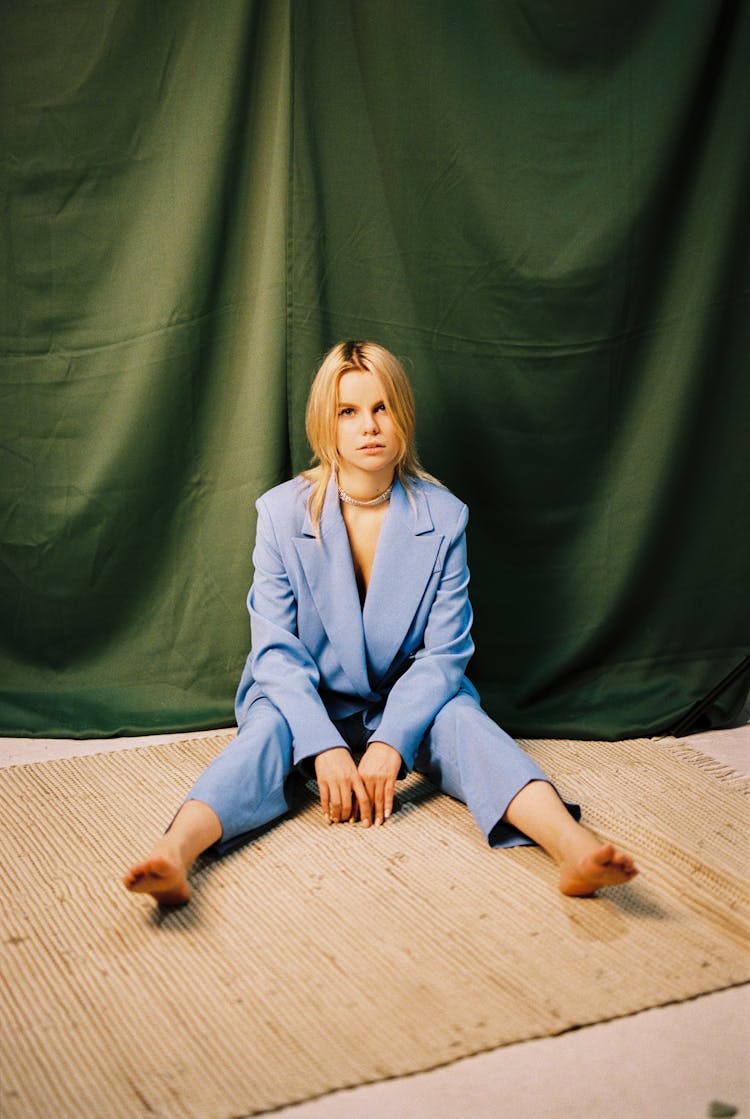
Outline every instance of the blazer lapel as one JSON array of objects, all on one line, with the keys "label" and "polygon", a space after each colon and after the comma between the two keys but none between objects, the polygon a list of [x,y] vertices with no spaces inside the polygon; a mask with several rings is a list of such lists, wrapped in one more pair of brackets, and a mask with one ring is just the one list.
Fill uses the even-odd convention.
[{"label": "blazer lapel", "polygon": [[400,482],[396,480],[388,510],[381,531],[363,613],[365,639],[373,685],[385,675],[409,630],[435,566],[443,536],[435,530],[426,498],[422,492],[414,490],[410,499]]},{"label": "blazer lapel", "polygon": [[358,694],[364,698],[372,695],[367,670],[362,614],[347,533],[340,510],[335,476],[328,484],[321,520],[321,539],[316,538],[309,514],[306,514],[302,536],[294,538],[293,542],[299,556],[315,607],[342,667]]}]

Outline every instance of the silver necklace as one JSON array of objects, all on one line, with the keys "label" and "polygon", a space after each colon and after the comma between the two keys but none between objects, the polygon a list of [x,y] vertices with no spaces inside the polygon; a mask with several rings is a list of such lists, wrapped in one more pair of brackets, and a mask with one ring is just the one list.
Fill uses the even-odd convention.
[{"label": "silver necklace", "polygon": [[354,498],[339,487],[338,492],[340,500],[350,505],[362,508],[369,508],[378,506],[388,501],[391,495],[393,487],[393,482],[381,495],[373,499],[364,501]]}]

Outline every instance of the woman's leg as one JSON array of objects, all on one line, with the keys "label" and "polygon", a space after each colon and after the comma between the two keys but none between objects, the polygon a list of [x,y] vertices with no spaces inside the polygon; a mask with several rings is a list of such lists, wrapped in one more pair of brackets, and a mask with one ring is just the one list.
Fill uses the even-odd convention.
[{"label": "woman's leg", "polygon": [[122,879],[126,888],[133,892],[149,893],[162,905],[182,905],[189,901],[191,893],[188,877],[191,866],[197,857],[221,838],[222,826],[218,816],[208,805],[196,800],[188,800],[181,807],[168,830],[157,842],[148,858],[130,868]]},{"label": "woman's leg", "polygon": [[245,836],[288,811],[287,780],[292,764],[292,742],[288,725],[279,712],[269,701],[262,699],[253,704],[236,737],[207,768],[198,779],[165,834],[158,840],[149,857],[129,870],[122,881],[130,891],[150,893],[162,905],[182,905],[190,899],[188,873],[197,856],[212,846],[219,855],[237,845]]},{"label": "woman's leg", "polygon": [[568,811],[551,784],[546,781],[535,780],[523,787],[510,802],[503,819],[543,847],[556,861],[560,870],[559,886],[562,893],[571,896],[588,896],[603,887],[622,884],[631,880],[638,873],[631,857],[617,851],[611,843],[604,843],[593,833],[576,821]]},{"label": "woman's leg", "polygon": [[580,813],[578,806],[565,804],[540,768],[481,708],[471,695],[460,694],[441,709],[418,755],[416,768],[425,773],[446,793],[466,803],[490,844],[495,847],[539,843],[560,865],[560,890],[569,895],[591,894],[601,887],[629,881],[637,873],[630,858],[618,853],[577,822]]}]

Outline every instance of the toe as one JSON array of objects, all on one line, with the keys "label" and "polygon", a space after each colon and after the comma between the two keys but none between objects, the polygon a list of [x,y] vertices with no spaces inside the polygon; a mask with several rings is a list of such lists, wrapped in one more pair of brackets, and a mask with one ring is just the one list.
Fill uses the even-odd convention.
[{"label": "toe", "polygon": [[611,844],[605,844],[592,856],[593,862],[602,867],[611,865],[616,855],[615,847]]}]

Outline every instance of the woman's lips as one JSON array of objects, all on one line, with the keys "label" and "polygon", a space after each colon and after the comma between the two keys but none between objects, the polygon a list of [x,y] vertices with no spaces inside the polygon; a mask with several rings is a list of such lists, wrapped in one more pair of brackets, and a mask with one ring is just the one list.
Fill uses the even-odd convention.
[{"label": "woman's lips", "polygon": [[382,444],[368,444],[360,447],[359,450],[365,453],[374,453],[384,449]]}]

